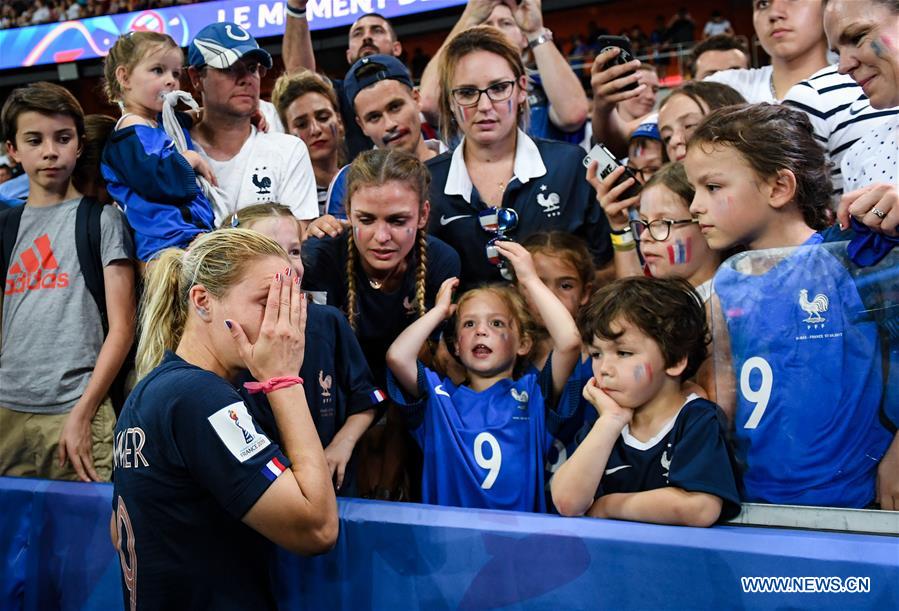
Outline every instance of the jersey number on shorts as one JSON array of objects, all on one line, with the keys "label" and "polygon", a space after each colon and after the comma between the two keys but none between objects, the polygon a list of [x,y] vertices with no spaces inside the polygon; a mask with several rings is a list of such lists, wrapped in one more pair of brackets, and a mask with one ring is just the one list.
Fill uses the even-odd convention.
[{"label": "jersey number on shorts", "polygon": [[[740,373],[740,391],[747,402],[756,403],[744,426],[747,429],[755,429],[758,425],[766,410],[770,399],[773,383],[773,372],[769,363],[763,357],[753,356],[745,361]],[[753,370],[758,370],[761,375],[760,383],[757,389],[753,389],[750,384],[750,377]]]},{"label": "jersey number on shorts", "polygon": [[[475,437],[473,450],[475,461],[481,468],[488,469],[488,473],[481,485],[482,489],[488,490],[492,488],[499,474],[502,462],[502,455],[499,443],[493,435],[487,432],[482,432]],[[490,447],[490,454],[489,458],[484,456],[483,446],[486,444]]]}]

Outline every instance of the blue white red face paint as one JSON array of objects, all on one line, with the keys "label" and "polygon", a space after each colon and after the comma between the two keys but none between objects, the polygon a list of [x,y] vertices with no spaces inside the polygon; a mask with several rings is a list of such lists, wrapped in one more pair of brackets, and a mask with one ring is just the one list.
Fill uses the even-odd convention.
[{"label": "blue white red face paint", "polygon": [[646,363],[635,366],[634,371],[634,380],[638,382],[644,382],[648,383],[652,381],[653,373],[651,365],[649,363]]},{"label": "blue white red face paint", "polygon": [[682,265],[690,262],[692,258],[692,238],[688,237],[684,239],[677,238],[674,243],[667,246],[667,251],[669,263],[673,265]]}]

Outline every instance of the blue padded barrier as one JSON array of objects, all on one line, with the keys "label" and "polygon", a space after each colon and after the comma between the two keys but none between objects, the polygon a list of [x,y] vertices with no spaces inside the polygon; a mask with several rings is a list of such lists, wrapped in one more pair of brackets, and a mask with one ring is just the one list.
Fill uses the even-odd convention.
[{"label": "blue padded barrier", "polygon": [[[899,607],[899,537],[727,526],[699,529],[624,522],[356,500],[340,500],[341,534],[335,550],[317,558],[301,558],[281,550],[275,576],[282,609],[441,609],[501,607],[513,609],[644,608],[739,608],[894,609]],[[112,486],[0,477],[0,610],[106,610],[122,608],[117,556],[109,541]],[[870,577],[870,593],[743,593],[740,578],[753,576]]]}]

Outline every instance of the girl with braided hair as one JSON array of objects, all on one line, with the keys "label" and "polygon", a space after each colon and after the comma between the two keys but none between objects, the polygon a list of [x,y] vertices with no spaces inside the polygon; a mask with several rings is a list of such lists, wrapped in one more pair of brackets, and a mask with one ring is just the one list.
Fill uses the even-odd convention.
[{"label": "girl with braided hair", "polygon": [[[319,300],[343,310],[356,335],[377,382],[383,386],[386,381],[385,355],[393,340],[410,324],[433,306],[436,294],[443,280],[460,274],[459,257],[452,248],[425,232],[430,206],[427,200],[431,177],[424,164],[413,155],[399,150],[379,149],[362,153],[355,159],[348,172],[346,209],[349,221],[346,230],[335,237],[310,238],[303,245],[304,287]],[[369,474],[359,473],[359,494],[372,493],[379,497],[397,498],[401,475],[399,467],[407,460],[398,458],[401,436],[408,437],[400,421],[394,427],[376,426],[360,443],[360,453],[366,446],[373,451],[366,461],[360,456],[360,466]],[[386,456],[379,446],[383,438],[383,446],[393,448]],[[378,457],[385,459],[384,466],[379,466]],[[370,475],[378,470],[382,475]]]}]

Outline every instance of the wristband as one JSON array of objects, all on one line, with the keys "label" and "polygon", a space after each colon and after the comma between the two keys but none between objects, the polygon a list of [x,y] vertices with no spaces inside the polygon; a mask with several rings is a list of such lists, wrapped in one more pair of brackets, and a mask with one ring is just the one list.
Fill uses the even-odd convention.
[{"label": "wristband", "polygon": [[543,28],[541,32],[533,39],[528,39],[528,47],[532,49],[545,43],[553,40],[553,35],[551,31],[547,28]]},{"label": "wristband", "polygon": [[299,384],[302,385],[304,382],[302,378],[297,376],[287,376],[283,377],[274,377],[265,382],[247,382],[243,384],[244,388],[251,394],[256,394],[261,392],[267,394],[285,388]]},{"label": "wristband", "polygon": [[613,243],[613,250],[620,252],[624,252],[634,250],[636,247],[636,242],[631,242],[625,245],[620,245]]},{"label": "wristband", "polygon": [[307,14],[307,10],[302,8],[302,10],[291,7],[289,4],[285,4],[287,17],[290,17],[300,19],[305,19]]},{"label": "wristband", "polygon": [[614,229],[610,229],[610,234],[613,235],[622,236],[631,232],[632,230],[630,226],[628,226],[623,229],[619,230]]},{"label": "wristband", "polygon": [[619,250],[628,250],[636,245],[636,241],[630,231],[618,234],[611,232],[610,236],[613,247]]}]

